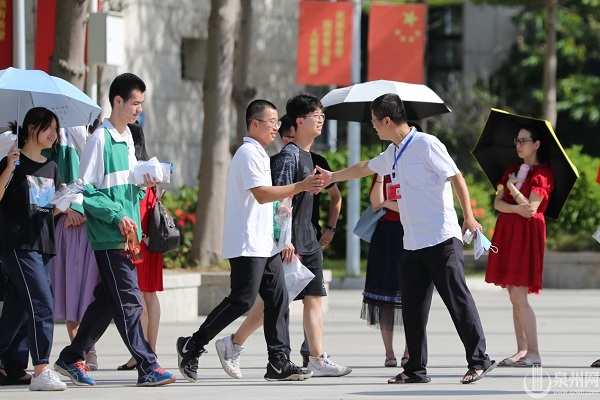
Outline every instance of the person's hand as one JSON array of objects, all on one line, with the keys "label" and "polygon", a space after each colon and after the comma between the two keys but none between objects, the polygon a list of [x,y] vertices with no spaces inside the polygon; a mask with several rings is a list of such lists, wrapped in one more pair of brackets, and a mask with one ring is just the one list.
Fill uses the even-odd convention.
[{"label": "person's hand", "polygon": [[317,170],[320,174],[322,178],[323,182],[323,187],[329,186],[333,181],[333,173],[318,166],[316,166],[316,172]]},{"label": "person's hand", "polygon": [[66,218],[65,227],[73,226],[75,227],[79,226],[85,222],[86,220],[85,216],[74,210],[68,207],[65,213],[67,216]]},{"label": "person's hand", "polygon": [[329,246],[332,240],[333,240],[334,232],[329,229],[325,229],[320,239],[320,245],[324,247]]},{"label": "person's hand", "polygon": [[516,209],[517,214],[518,214],[523,217],[528,219],[534,216],[537,211],[537,207],[535,207],[530,204],[518,204]]},{"label": "person's hand", "polygon": [[144,183],[141,185],[139,186],[144,187],[154,187],[160,183],[160,181],[157,181],[156,178],[151,177],[150,174],[146,173],[145,175],[144,173]]},{"label": "person's hand", "polygon": [[482,230],[482,226],[478,221],[473,218],[469,219],[465,219],[463,223],[462,232],[463,237],[465,233],[468,228],[473,234],[473,237],[476,238],[477,236],[477,229]]},{"label": "person's hand", "polygon": [[507,185],[509,185],[509,184],[514,186],[517,183],[522,183],[525,181],[522,179],[520,179],[516,177],[516,173],[512,173],[508,175]]},{"label": "person's hand", "polygon": [[291,262],[295,256],[295,247],[291,243],[281,251],[282,262],[286,263],[291,263]]},{"label": "person's hand", "polygon": [[20,156],[20,150],[16,147],[17,145],[16,140],[15,142],[11,147],[7,153],[6,158],[7,156],[7,168],[10,168],[10,171],[13,171],[15,168],[15,162],[19,160]]},{"label": "person's hand", "polygon": [[137,232],[138,227],[134,220],[126,216],[119,221],[119,227],[120,231],[123,236],[127,236],[128,233],[133,232]]},{"label": "person's hand", "polygon": [[323,181],[320,175],[315,175],[313,170],[313,173],[305,178],[300,185],[303,191],[307,191],[312,194],[315,194],[320,192],[324,186]]}]

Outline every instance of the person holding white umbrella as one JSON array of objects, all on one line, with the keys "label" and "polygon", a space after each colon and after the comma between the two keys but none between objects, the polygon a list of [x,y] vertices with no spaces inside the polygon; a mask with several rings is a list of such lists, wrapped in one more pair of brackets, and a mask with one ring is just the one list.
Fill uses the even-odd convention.
[{"label": "person holding white umbrella", "polygon": [[[48,272],[48,263],[55,253],[54,226],[53,217],[60,211],[49,202],[62,184],[57,164],[43,156],[42,150],[51,148],[59,142],[58,136],[59,122],[58,117],[48,109],[37,107],[29,110],[25,116],[22,128],[19,132],[20,151],[15,143],[0,163],[0,210],[3,219],[1,249],[2,270],[7,278],[7,288],[0,323],[0,356],[6,371],[7,384],[24,384],[30,380],[29,389],[33,391],[56,391],[65,390],[66,386],[52,369],[48,368],[53,338],[53,297]],[[18,349],[23,348],[25,340],[28,342],[34,370],[33,376],[29,376],[24,369],[28,360],[16,360],[12,357]]]}]

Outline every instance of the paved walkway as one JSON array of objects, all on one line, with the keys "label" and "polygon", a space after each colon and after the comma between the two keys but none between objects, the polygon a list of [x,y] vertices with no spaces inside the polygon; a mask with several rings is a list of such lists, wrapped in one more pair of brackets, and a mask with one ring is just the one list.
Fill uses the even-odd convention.
[{"label": "paved walkway", "polygon": [[[545,398],[598,398],[600,391],[599,370],[588,366],[600,356],[600,290],[546,290],[539,296],[531,296],[531,302],[537,314],[540,345],[544,363],[542,379],[534,379],[532,368],[498,368],[477,384],[463,385],[458,381],[466,371],[464,351],[443,304],[435,293],[428,327],[429,347],[429,373],[433,382],[419,385],[388,385],[386,379],[400,372],[400,368],[383,368],[384,352],[379,333],[359,319],[362,298],[360,290],[332,290],[330,294],[330,310],[325,319],[325,349],[337,362],[353,367],[351,375],[339,378],[313,378],[303,382],[268,382],[263,379],[266,366],[265,346],[261,330],[250,339],[241,360],[244,376],[241,380],[232,379],[222,371],[212,342],[208,347],[209,353],[202,356],[199,363],[199,381],[193,385],[182,378],[177,368],[175,341],[178,336],[192,334],[203,320],[181,323],[166,323],[161,326],[158,349],[160,363],[179,377],[177,383],[157,388],[136,388],[136,371],[120,372],[114,369],[129,358],[114,326],[110,327],[97,346],[100,369],[90,373],[98,381],[95,388],[82,388],[69,384],[66,392],[39,394],[22,387],[0,387],[0,399],[90,399],[217,399],[378,399],[390,396],[406,396],[411,399],[460,399],[477,397],[486,399],[518,399],[541,398],[548,384],[577,391],[577,395],[549,394]],[[515,349],[511,311],[506,292],[474,281],[470,285],[480,312],[487,337],[488,352],[492,358],[499,360],[512,354]],[[294,361],[300,363],[298,348],[302,339],[301,320],[294,316],[290,324]],[[67,342],[66,328],[57,324],[52,361]],[[399,332],[395,341],[397,354],[401,355],[404,344],[403,335]],[[524,384],[532,390],[537,389],[531,398],[525,391]],[[222,335],[232,332],[239,325],[238,321]],[[583,389],[597,392],[593,394],[582,394]]]}]

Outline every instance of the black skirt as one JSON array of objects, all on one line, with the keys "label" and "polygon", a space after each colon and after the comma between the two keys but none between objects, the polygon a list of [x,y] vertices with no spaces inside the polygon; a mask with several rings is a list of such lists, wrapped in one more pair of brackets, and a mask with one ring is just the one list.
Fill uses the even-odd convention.
[{"label": "black skirt", "polygon": [[402,326],[402,318],[401,311],[402,307],[399,274],[399,264],[403,250],[403,231],[402,224],[398,221],[390,221],[384,220],[378,222],[371,241],[369,251],[366,274],[365,288],[363,294],[363,301],[361,313],[361,318],[367,321],[368,326],[389,331]]}]

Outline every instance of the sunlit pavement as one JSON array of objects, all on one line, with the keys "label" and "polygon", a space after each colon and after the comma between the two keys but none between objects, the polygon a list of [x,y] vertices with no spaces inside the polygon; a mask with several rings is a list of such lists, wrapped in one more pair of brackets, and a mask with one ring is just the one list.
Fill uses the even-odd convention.
[{"label": "sunlit pavement", "polygon": [[[459,399],[480,397],[485,399],[548,398],[597,398],[600,393],[599,369],[588,366],[600,356],[600,290],[567,290],[545,289],[540,296],[529,296],[537,317],[543,369],[521,368],[497,368],[479,382],[467,386],[458,382],[467,369],[463,348],[443,303],[435,293],[428,326],[429,350],[428,372],[432,380],[430,384],[387,384],[387,379],[401,372],[400,368],[383,368],[385,357],[380,333],[359,318],[362,299],[360,290],[330,290],[329,312],[325,316],[324,350],[337,362],[354,368],[350,375],[339,378],[312,378],[304,382],[268,382],[263,379],[267,362],[265,345],[261,330],[248,340],[241,361],[244,377],[240,380],[230,378],[221,368],[213,343],[208,346],[209,352],[199,359],[199,382],[192,384],[183,379],[178,370],[175,343],[178,336],[192,335],[204,318],[191,322],[161,324],[158,351],[160,365],[177,375],[178,382],[159,388],[136,388],[137,371],[118,372],[115,367],[126,362],[129,356],[115,328],[111,325],[97,346],[99,370],[90,372],[97,382],[97,387],[77,387],[69,382],[67,392],[44,393],[44,399],[63,398],[92,399],[249,399],[377,399],[389,396],[405,396],[417,399]],[[511,307],[506,292],[483,283],[478,279],[468,279],[479,310],[487,340],[489,356],[498,361],[513,354],[516,348],[513,330]],[[290,327],[293,362],[302,363],[298,351],[302,338],[301,317],[292,316]],[[29,392],[26,387],[0,387],[0,399],[19,399],[40,398],[40,393]],[[68,340],[65,325],[56,325],[52,364]],[[396,354],[399,360],[404,346],[403,332],[399,331],[395,339]],[[234,331],[241,321],[237,321],[218,338]],[[552,393],[552,390],[571,390],[573,395]]]}]

